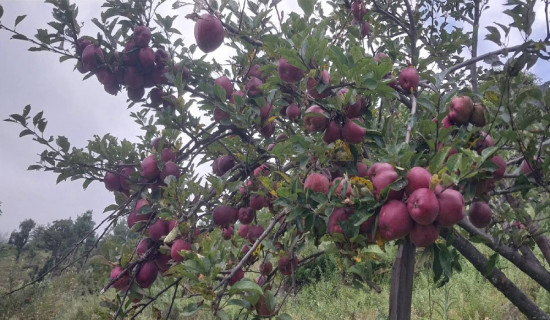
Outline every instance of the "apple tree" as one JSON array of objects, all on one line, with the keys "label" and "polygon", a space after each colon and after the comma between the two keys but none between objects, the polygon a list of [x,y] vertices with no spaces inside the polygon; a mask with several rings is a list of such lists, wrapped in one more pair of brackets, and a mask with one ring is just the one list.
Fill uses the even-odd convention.
[{"label": "apple tree", "polygon": [[[545,233],[548,229],[550,88],[528,72],[536,64],[547,66],[550,31],[548,17],[549,1],[507,0],[502,14],[512,22],[491,21],[488,0],[454,1],[298,0],[293,12],[281,10],[281,0],[238,1],[226,0],[165,1],[161,0],[106,0],[100,17],[93,19],[98,35],[82,34],[76,5],[65,1],[45,1],[53,5],[53,20],[33,37],[21,34],[1,20],[0,28],[14,39],[31,42],[30,50],[57,53],[62,63],[74,63],[76,71],[103,86],[107,94],[127,96],[132,118],[143,127],[140,142],[135,144],[112,136],[94,137],[86,147],[72,147],[68,138],[45,136],[47,122],[42,112],[31,114],[31,106],[5,120],[21,125],[21,136],[29,136],[45,148],[38,162],[28,169],[50,171],[58,175],[58,181],[82,179],[84,188],[93,182],[101,182],[115,196],[104,225],[127,224],[141,239],[136,248],[123,247],[104,286],[118,293],[109,304],[113,317],[136,316],[163,294],[173,297],[165,317],[171,313],[174,299],[185,299],[185,315],[206,309],[222,319],[228,318],[227,305],[243,308],[235,317],[290,318],[278,312],[292,290],[280,290],[282,281],[294,285],[296,270],[330,250],[345,258],[344,268],[368,289],[376,264],[375,246],[399,245],[392,271],[389,318],[410,319],[415,257],[420,254],[431,262],[434,280],[441,285],[460,269],[459,256],[465,257],[528,318],[550,318],[494,264],[500,255],[550,292],[550,274],[544,264],[550,262],[550,242]],[[178,23],[183,19],[194,26],[194,41],[184,41]],[[540,14],[546,25],[542,38],[536,38],[532,25]],[[480,242],[495,252],[488,258],[471,243]],[[522,41],[516,45],[508,45],[509,34],[519,34]],[[302,250],[307,243],[320,249],[307,257]],[[497,48],[478,55],[480,46]],[[212,57],[223,51],[223,61]],[[163,289],[150,288],[157,281]]]}]

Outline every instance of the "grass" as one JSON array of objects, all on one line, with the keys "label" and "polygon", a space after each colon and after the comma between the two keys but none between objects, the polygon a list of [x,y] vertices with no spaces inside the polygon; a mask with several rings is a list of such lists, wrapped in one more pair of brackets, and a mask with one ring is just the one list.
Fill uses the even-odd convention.
[{"label": "grass", "polygon": [[[440,288],[434,288],[431,270],[418,268],[415,276],[412,309],[412,319],[469,319],[478,320],[525,319],[513,305],[464,259],[461,261],[463,271],[454,275],[447,285]],[[46,279],[37,285],[0,299],[0,319],[112,319],[107,309],[100,306],[102,299],[114,298],[114,291],[110,290],[102,296],[98,293],[109,271],[93,272],[90,268],[79,272],[72,270],[58,277]],[[389,270],[378,275],[372,280],[380,286],[381,294],[367,288],[357,288],[347,284],[349,279],[343,277],[332,268],[326,266],[309,273],[319,280],[305,285],[297,296],[289,298],[282,310],[298,320],[337,319],[363,320],[388,319]],[[497,264],[518,286],[546,312],[550,314],[550,294],[502,258]],[[24,255],[16,265],[12,254],[0,249],[0,269],[2,276],[0,283],[1,293],[12,284],[22,281],[29,274],[16,271],[31,263],[29,257]],[[186,301],[177,300],[171,319],[186,319],[180,313]],[[163,309],[157,311],[165,314],[171,298],[171,289],[156,306]],[[212,315],[204,312],[189,318],[195,320],[213,319]],[[156,310],[149,307],[140,319],[152,319]],[[488,254],[489,250],[479,246],[481,250]],[[11,266],[12,270],[6,271]]]}]

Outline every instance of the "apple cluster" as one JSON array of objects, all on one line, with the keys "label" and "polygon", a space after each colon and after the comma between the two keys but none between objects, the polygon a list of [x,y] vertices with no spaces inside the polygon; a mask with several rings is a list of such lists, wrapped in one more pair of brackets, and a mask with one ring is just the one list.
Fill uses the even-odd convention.
[{"label": "apple cluster", "polygon": [[366,20],[365,22],[365,17],[368,11],[365,4],[362,0],[355,0],[352,4],[352,9],[351,7],[353,18],[352,25],[357,25],[360,29],[361,34],[362,38],[366,37],[370,32],[370,25]]}]

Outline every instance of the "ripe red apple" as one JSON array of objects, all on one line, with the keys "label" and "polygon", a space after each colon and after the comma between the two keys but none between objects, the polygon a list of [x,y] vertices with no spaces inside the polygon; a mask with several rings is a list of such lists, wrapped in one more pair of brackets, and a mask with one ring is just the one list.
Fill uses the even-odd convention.
[{"label": "ripe red apple", "polygon": [[171,247],[171,257],[174,261],[178,262],[182,262],[185,258],[179,253],[184,250],[187,251],[191,251],[192,249],[191,245],[186,241],[182,239],[178,239],[176,240],[175,240]]},{"label": "ripe red apple", "polygon": [[228,283],[229,285],[233,285],[239,281],[244,278],[244,272],[241,268],[239,269],[238,269],[234,275],[229,279]]},{"label": "ripe red apple", "polygon": [[136,205],[134,209],[128,216],[128,227],[131,228],[136,223],[140,221],[147,221],[150,217],[152,215],[151,211],[150,213],[143,214],[139,214],[140,209],[144,206],[150,204],[144,199],[141,199],[137,200]]},{"label": "ripe red apple", "polygon": [[342,141],[353,144],[361,143],[364,138],[366,133],[366,129],[356,123],[357,120],[353,119],[347,119],[341,131]]},{"label": "ripe red apple", "polygon": [[478,228],[484,228],[490,224],[492,216],[492,210],[486,202],[480,201],[474,201],[470,206],[468,214],[469,219],[472,224],[473,225]]},{"label": "ripe red apple", "polygon": [[275,307],[277,306],[275,305],[271,306],[268,306],[267,301],[265,297],[266,296],[262,294],[258,300],[255,306],[256,311],[260,317],[265,318],[269,318],[273,317],[276,313],[277,311]]},{"label": "ripe red apple", "polygon": [[149,288],[154,282],[158,274],[158,269],[154,261],[149,261],[142,264],[136,275],[136,281],[141,288]]},{"label": "ripe red apple", "polygon": [[118,174],[111,172],[106,172],[105,176],[104,177],[104,183],[107,190],[112,191],[116,191],[120,190],[121,187],[120,182],[120,177]]},{"label": "ripe red apple", "polygon": [[342,197],[342,190],[345,184],[347,183],[347,189],[344,197],[348,197],[352,194],[351,182],[341,177],[340,177],[333,179],[332,186],[333,186],[337,184],[337,186],[334,192],[335,196]]},{"label": "ripe red apple", "polygon": [[222,238],[225,240],[230,240],[232,237],[234,233],[234,229],[233,226],[229,226],[222,229]]},{"label": "ripe red apple", "polygon": [[365,21],[361,23],[361,27],[360,29],[362,38],[365,38],[370,32],[370,24],[366,21]]},{"label": "ripe red apple", "polygon": [[402,88],[407,92],[409,93],[416,92],[420,80],[418,72],[414,67],[410,66],[405,68],[401,71],[401,72],[399,76],[399,83]]},{"label": "ripe red apple", "polygon": [[255,216],[255,210],[250,207],[239,208],[238,217],[239,221],[243,224],[249,224],[254,220]]},{"label": "ripe red apple", "polygon": [[139,102],[144,97],[145,93],[145,89],[142,85],[142,87],[138,87],[134,88],[128,87],[127,90],[128,99],[134,102]]},{"label": "ripe red apple", "polygon": [[251,242],[253,243],[254,242],[261,236],[264,231],[264,228],[260,225],[251,225],[249,228],[247,235],[247,239]]},{"label": "ripe red apple", "polygon": [[328,177],[320,173],[311,173],[306,179],[304,183],[304,192],[306,189],[310,189],[314,192],[320,192],[325,194],[325,196],[328,192],[330,183]]},{"label": "ripe red apple", "polygon": [[146,26],[137,26],[134,30],[134,35],[133,33],[134,41],[135,45],[139,47],[143,48],[147,47],[151,39],[151,34],[150,29]]},{"label": "ripe red apple", "polygon": [[380,208],[379,220],[379,224],[378,226],[381,236],[387,241],[398,239],[403,237],[411,231],[414,225],[414,222],[411,218],[407,210],[407,206],[403,202],[396,200],[391,200]]},{"label": "ripe red apple", "polygon": [[469,120],[469,122],[478,127],[482,127],[486,125],[487,121],[487,116],[485,108],[482,104],[476,103],[473,107],[473,111]]},{"label": "ripe red apple", "polygon": [[286,116],[292,121],[296,120],[297,119],[301,116],[301,112],[300,108],[297,104],[293,103],[291,104],[289,104],[286,108]]},{"label": "ripe red apple", "polygon": [[406,179],[408,183],[405,188],[406,194],[410,195],[416,190],[422,188],[430,188],[430,183],[432,176],[430,172],[425,169],[421,167],[414,167],[406,174]]},{"label": "ripe red apple", "polygon": [[270,168],[266,163],[262,164],[256,168],[254,169],[253,173],[254,177],[263,176],[268,176],[270,173]]},{"label": "ripe red apple", "polygon": [[[112,286],[117,290],[122,291],[124,291],[128,289],[130,284],[130,279],[127,273],[125,275],[120,277],[117,281],[114,282]],[[119,266],[117,266],[111,270],[110,279],[112,280],[116,278],[121,274],[122,274],[124,270]]]},{"label": "ripe red apple", "polygon": [[129,191],[130,189],[130,179],[129,179],[131,175],[134,171],[134,167],[126,166],[121,169],[121,170],[119,178],[120,178],[120,184],[121,190],[125,191]]},{"label": "ripe red apple", "polygon": [[96,76],[99,82],[104,85],[109,86],[113,86],[118,84],[115,76],[111,70],[107,69],[101,69],[96,72]]},{"label": "ripe red apple", "polygon": [[354,2],[353,0],[352,6],[351,8],[353,17],[359,21],[362,21],[367,12],[367,9],[365,3],[364,4],[362,0],[355,0]]},{"label": "ripe red apple", "polygon": [[159,66],[163,66],[167,65],[168,61],[170,60],[170,56],[167,51],[163,48],[158,48],[155,52],[155,63]]},{"label": "ripe red apple", "polygon": [[167,235],[170,230],[169,231],[168,222],[166,220],[159,218],[154,223],[150,225],[148,230],[150,238],[154,240],[155,241],[160,241],[161,238]]},{"label": "ripe red apple", "polygon": [[259,128],[259,132],[263,137],[267,139],[271,137],[274,133],[275,129],[275,123],[273,120],[272,122],[268,122],[264,124]]},{"label": "ripe red apple", "polygon": [[449,109],[450,111],[448,115],[452,123],[457,124],[467,125],[472,114],[474,106],[473,102],[469,96],[457,96],[452,99]]},{"label": "ripe red apple", "polygon": [[439,203],[439,214],[436,220],[437,224],[443,227],[449,227],[455,224],[464,218],[465,214],[464,207],[464,199],[461,193],[453,189],[448,188],[436,195],[438,199]]},{"label": "ripe red apple", "polygon": [[283,82],[292,83],[296,83],[300,81],[304,76],[304,72],[300,69],[290,64],[287,59],[283,58],[280,58],[278,64],[278,72],[280,77]]},{"label": "ripe red apple", "polygon": [[143,238],[138,244],[136,248],[136,253],[138,256],[139,257],[143,257],[145,254],[153,245],[154,244],[151,238]]},{"label": "ripe red apple", "polygon": [[499,180],[503,178],[506,170],[507,165],[505,160],[499,155],[498,155],[491,157],[491,162],[498,166],[497,170],[493,172],[493,179],[495,180]]},{"label": "ripe red apple", "polygon": [[358,173],[357,176],[362,177],[367,177],[368,175],[367,173],[369,168],[368,167],[367,165],[361,162],[357,162],[356,167]]},{"label": "ripe red apple", "polygon": [[429,225],[433,223],[436,219],[439,213],[439,203],[437,198],[434,192],[427,188],[421,188],[417,189],[409,196],[407,206],[408,211],[412,219],[417,223],[423,225]]},{"label": "ripe red apple", "polygon": [[344,109],[347,118],[358,118],[362,116],[365,110],[366,104],[366,103],[365,99],[359,96],[356,96],[356,100],[355,103],[346,105],[345,110]]},{"label": "ripe red apple", "polygon": [[229,99],[231,96],[233,92],[233,85],[231,81],[228,77],[224,76],[220,76],[214,81],[214,85],[218,85],[222,87],[225,90],[226,94],[226,99]]},{"label": "ripe red apple", "polygon": [[476,142],[476,146],[475,147],[476,151],[480,154],[484,149],[489,147],[494,146],[494,142],[491,136],[488,134],[484,132],[480,132],[480,135]]},{"label": "ripe red apple", "polygon": [[319,132],[324,130],[328,127],[329,120],[326,116],[326,112],[321,107],[317,105],[313,105],[307,109],[303,120],[307,131],[311,133],[315,132]]},{"label": "ripe red apple", "polygon": [[260,86],[264,84],[263,83],[259,78],[253,77],[247,82],[247,83],[245,87],[246,93],[247,91],[248,96],[252,97],[256,97],[261,95],[261,91]]},{"label": "ripe red apple", "polygon": [[[397,180],[399,176],[396,171],[392,169],[393,170],[386,170],[379,173],[372,179],[373,186],[374,192],[375,197],[380,201],[379,196],[382,191],[383,190]],[[388,195],[387,200],[401,200],[403,196],[404,190],[391,190],[390,188]]]},{"label": "ripe red apple", "polygon": [[291,258],[288,256],[284,255],[279,258],[278,263],[278,268],[279,272],[283,275],[290,275],[292,272],[292,270],[296,271],[298,266],[298,260],[295,256]]},{"label": "ripe red apple", "polygon": [[421,225],[415,223],[409,235],[410,239],[416,247],[427,247],[434,243],[437,239],[439,235],[439,228],[433,224],[427,225]]},{"label": "ripe red apple", "polygon": [[225,119],[226,119],[230,118],[230,114],[227,112],[216,106],[213,112],[213,117],[215,122],[220,123]]},{"label": "ripe red apple", "polygon": [[162,88],[156,87],[154,88],[152,88],[149,93],[149,96],[151,100],[151,105],[158,107],[162,103],[164,94]]},{"label": "ripe red apple", "polygon": [[248,224],[241,224],[239,227],[238,234],[241,238],[246,239],[250,228],[250,225]]},{"label": "ripe red apple", "polygon": [[145,80],[143,75],[139,70],[138,68],[131,66],[127,66],[124,72],[124,84],[125,84],[130,88],[139,88],[144,86],[144,82]]},{"label": "ripe red apple", "polygon": [[170,148],[166,147],[162,149],[160,157],[161,161],[166,162],[171,161],[175,161],[175,154],[173,150]]},{"label": "ripe red apple", "polygon": [[235,223],[238,219],[238,210],[235,208],[223,205],[215,208],[212,213],[213,220],[214,224],[221,226],[226,226]]},{"label": "ripe red apple", "polygon": [[162,171],[161,170],[160,177],[161,181],[163,181],[169,176],[175,176],[173,177],[179,178],[180,174],[179,168],[177,164],[176,164],[172,161],[167,161],[169,162],[164,163]]},{"label": "ripe red apple", "polygon": [[312,98],[317,99],[321,99],[325,98],[330,95],[330,90],[324,90],[321,92],[318,91],[317,87],[319,83],[319,80],[309,77],[307,83],[307,89],[308,93]]},{"label": "ripe red apple", "polygon": [[166,272],[171,266],[170,262],[171,260],[171,255],[159,254],[155,260],[155,263],[159,271],[162,273]]},{"label": "ripe red apple", "polygon": [[249,205],[252,210],[259,210],[266,206],[267,200],[266,202],[266,198],[262,195],[251,195],[249,201]]},{"label": "ripe red apple", "polygon": [[324,133],[323,137],[323,141],[327,144],[333,143],[334,142],[341,138],[341,134],[342,128],[338,122],[334,120],[331,120],[328,125]]},{"label": "ripe red apple", "polygon": [[371,179],[371,180],[375,178],[376,176],[377,175],[383,172],[388,170],[395,171],[394,167],[391,164],[383,162],[384,163],[377,163],[373,164],[370,168],[369,167],[366,173]]},{"label": "ripe red apple", "polygon": [[524,159],[521,164],[520,167],[520,172],[525,175],[529,175],[533,170],[533,164],[541,164],[541,162],[536,156],[533,159],[535,160],[530,164]]},{"label": "ripe red apple", "polygon": [[82,37],[78,39],[76,44],[75,46],[75,50],[79,56],[80,55],[81,55],[83,51],[87,46],[92,44],[92,42],[90,39],[83,37]]},{"label": "ripe red apple", "polygon": [[154,155],[150,155],[143,160],[141,164],[141,175],[145,178],[149,180],[152,180],[158,177],[160,173],[160,171],[157,165],[157,163]]},{"label": "ripe red apple", "polygon": [[212,163],[213,172],[218,176],[222,176],[231,169],[235,166],[235,162],[233,158],[231,156],[227,155],[223,155],[214,160],[213,165]]},{"label": "ripe red apple", "polygon": [[261,71],[260,70],[260,66],[259,64],[255,64],[251,66],[250,67],[246,73],[246,77],[252,78],[254,77],[260,79],[264,79],[264,77]]},{"label": "ripe red apple", "polygon": [[343,221],[348,221],[351,214],[355,211],[353,208],[343,207],[338,207],[333,209],[333,211],[329,217],[327,230],[329,234],[340,233],[344,233],[342,228],[339,223]]},{"label": "ripe red apple", "polygon": [[208,53],[213,51],[220,47],[221,44],[223,43],[225,34],[223,26],[221,22],[216,16],[208,14],[203,14],[198,20],[195,25],[194,29],[194,33],[197,45],[204,53]]},{"label": "ripe red apple", "polygon": [[263,275],[268,276],[273,270],[272,262],[268,261],[260,264],[259,269],[259,270],[262,276]]},{"label": "ripe red apple", "polygon": [[104,64],[104,55],[100,47],[95,45],[88,45],[83,50],[81,59],[83,68],[86,72],[91,71],[96,71],[99,65]]},{"label": "ripe red apple", "polygon": [[237,96],[244,97],[245,93],[243,91],[237,90],[239,91],[234,91],[230,98],[230,102],[233,104],[235,104],[235,96]]},{"label": "ripe red apple", "polygon": [[271,113],[273,109],[273,106],[266,102],[264,106],[262,107],[260,107],[260,117],[262,121],[266,121],[270,116]]},{"label": "ripe red apple", "polygon": [[144,47],[146,48],[141,48],[139,52],[139,59],[141,64],[145,70],[147,70],[152,71],[154,66],[155,60],[155,53],[152,48],[148,47]]}]

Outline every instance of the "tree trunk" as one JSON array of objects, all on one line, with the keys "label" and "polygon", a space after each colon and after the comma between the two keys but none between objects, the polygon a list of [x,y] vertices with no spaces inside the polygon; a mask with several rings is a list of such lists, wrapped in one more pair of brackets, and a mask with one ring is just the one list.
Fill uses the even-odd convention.
[{"label": "tree trunk", "polygon": [[534,280],[546,290],[550,293],[550,273],[541,265],[539,261],[530,251],[526,251],[527,248],[522,248],[525,254],[521,254],[516,250],[508,246],[496,243],[492,237],[476,228],[467,221],[463,220],[458,224],[472,235],[478,236],[484,239],[484,244],[511,262],[528,276]]},{"label": "tree trunk", "polygon": [[[550,319],[550,317],[545,313],[531,300],[511,281],[506,276],[502,271],[495,267],[490,272],[486,272],[486,267],[489,260],[480,252],[466,239],[459,234],[453,236],[452,244],[479,272],[483,274],[486,279],[496,288],[501,292],[526,316],[530,319]],[[444,228],[446,229],[441,230],[441,236],[448,239],[451,234],[451,230]]]},{"label": "tree trunk", "polygon": [[407,238],[399,245],[398,252],[394,261],[392,269],[390,294],[389,309],[389,320],[410,320],[412,298],[414,269],[415,261],[415,248],[411,241]]}]

